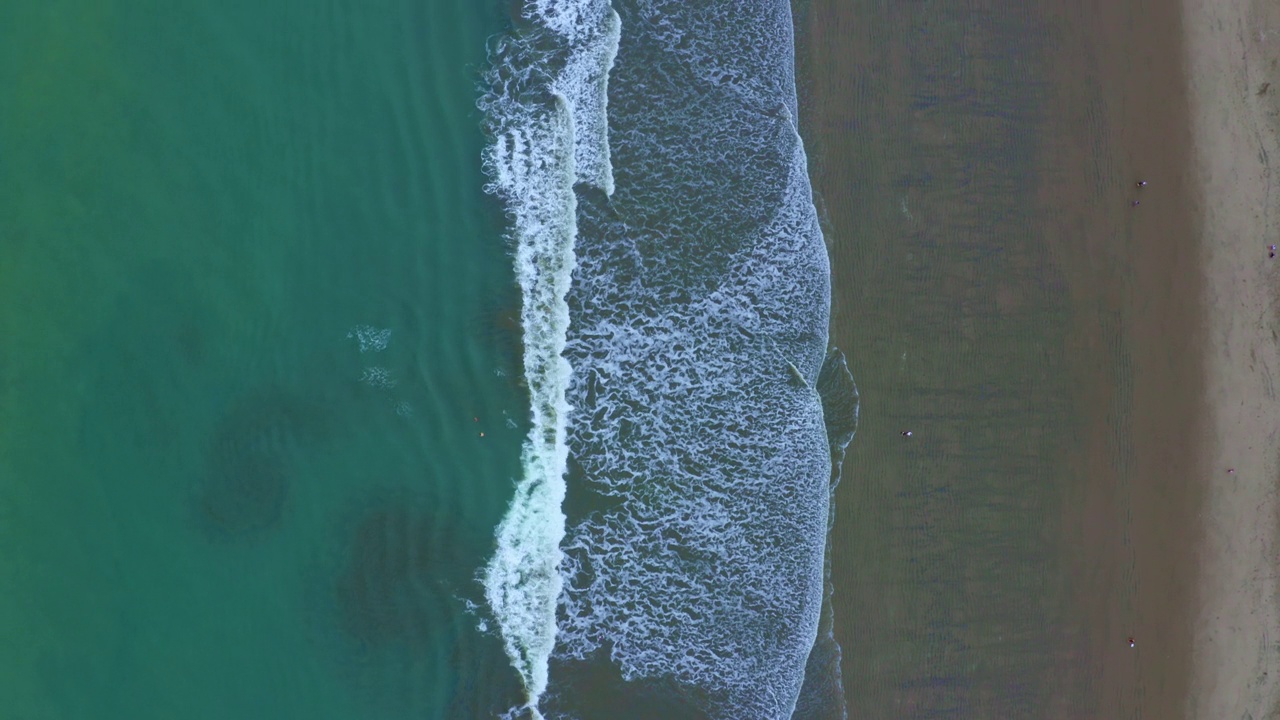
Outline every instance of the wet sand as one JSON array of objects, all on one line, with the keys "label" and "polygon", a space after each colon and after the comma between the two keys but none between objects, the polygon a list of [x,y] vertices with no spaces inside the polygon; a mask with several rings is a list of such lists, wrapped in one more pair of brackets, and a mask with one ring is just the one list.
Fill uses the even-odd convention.
[{"label": "wet sand", "polygon": [[[840,0],[797,3],[803,131],[832,257],[835,313],[831,341],[845,350],[863,394],[862,422],[839,490],[833,575],[851,718],[976,717],[1265,717],[1276,668],[1273,583],[1275,515],[1266,499],[1276,482],[1275,407],[1268,379],[1276,366],[1274,272],[1261,237],[1275,235],[1280,208],[1259,144],[1274,148],[1275,89],[1257,96],[1280,46],[1280,21],[1246,14],[1247,3],[1187,2],[1187,27],[1177,4],[981,1],[955,8]],[[1220,27],[1204,15],[1210,7],[1225,17]]]}]

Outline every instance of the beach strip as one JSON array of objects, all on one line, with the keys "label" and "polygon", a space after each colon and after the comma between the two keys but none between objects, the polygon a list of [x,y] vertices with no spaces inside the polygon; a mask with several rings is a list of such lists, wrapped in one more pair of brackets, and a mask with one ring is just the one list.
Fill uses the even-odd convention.
[{"label": "beach strip", "polygon": [[1208,464],[1198,560],[1198,613],[1193,632],[1193,678],[1187,710],[1190,717],[1230,719],[1274,717],[1280,703],[1280,603],[1276,579],[1280,558],[1277,489],[1280,485],[1280,406],[1275,395],[1280,363],[1280,318],[1276,317],[1280,275],[1280,181],[1273,166],[1280,158],[1280,4],[1266,0],[1183,0],[1183,16],[1193,144],[1193,180],[1201,223],[1201,257],[1205,279],[1205,356],[1208,420],[1204,454]]}]

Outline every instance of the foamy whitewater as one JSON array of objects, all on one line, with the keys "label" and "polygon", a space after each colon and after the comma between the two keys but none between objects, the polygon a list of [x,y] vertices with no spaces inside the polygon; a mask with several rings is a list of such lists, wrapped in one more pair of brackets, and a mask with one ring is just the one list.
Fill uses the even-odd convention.
[{"label": "foamy whitewater", "polygon": [[[506,204],[523,296],[524,362],[533,418],[515,498],[497,531],[497,552],[485,570],[486,597],[536,718],[545,693],[553,715],[575,717],[574,698],[556,696],[552,668],[606,662],[625,681],[661,682],[707,717],[737,720],[791,718],[802,693],[824,606],[824,563],[836,443],[817,386],[826,358],[830,299],[828,258],[812,201],[803,146],[797,132],[792,26],[788,0],[627,0],[534,0],[524,8],[528,26],[494,42],[482,107],[492,141],[484,156],[491,188]],[[562,509],[570,454],[579,470],[569,481],[591,509],[567,520]],[[822,657],[834,657],[837,693],[839,650],[823,621]]]},{"label": "foamy whitewater", "polygon": [[523,474],[511,504],[496,533],[497,551],[485,569],[485,596],[502,633],[505,649],[524,683],[532,716],[542,718],[537,706],[548,681],[548,663],[556,641],[556,608],[563,584],[560,569],[565,520],[561,507],[565,496],[567,392],[572,370],[563,355],[570,318],[565,298],[575,265],[574,248],[577,235],[575,181],[593,182],[606,191],[612,190],[605,111],[608,71],[617,48],[618,16],[604,3],[556,3],[540,0],[528,11],[549,33],[541,38],[567,58],[558,72],[550,73],[551,51],[513,37],[502,41],[493,49],[494,65],[487,79],[491,90],[480,100],[495,138],[483,160],[491,180],[488,190],[505,199],[516,245],[515,271],[522,292],[523,366],[531,400],[531,429],[522,454]]}]

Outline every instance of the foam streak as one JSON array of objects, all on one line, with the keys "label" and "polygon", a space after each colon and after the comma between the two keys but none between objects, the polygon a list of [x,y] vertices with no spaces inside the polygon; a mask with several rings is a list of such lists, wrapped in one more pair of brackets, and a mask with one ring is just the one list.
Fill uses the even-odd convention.
[{"label": "foam streak", "polygon": [[555,609],[562,583],[559,568],[565,521],[561,506],[565,494],[564,475],[566,465],[565,424],[569,409],[565,395],[572,369],[562,356],[569,319],[565,299],[575,261],[572,247],[576,236],[572,116],[563,97],[557,97],[554,110],[526,126],[527,133],[502,139],[495,150],[513,184],[536,183],[539,194],[513,203],[517,240],[516,271],[522,291],[522,323],[525,333],[524,369],[531,397],[532,425],[523,450],[523,475],[507,513],[496,530],[497,551],[485,570],[485,595],[502,631],[505,649],[526,685],[529,707],[538,718],[536,706],[547,685],[548,661],[556,641]]},{"label": "foam streak", "polygon": [[[563,510],[567,456],[566,425],[571,409],[566,397],[573,371],[564,354],[570,319],[566,298],[576,264],[577,206],[574,183],[582,180],[612,193],[612,169],[609,163],[605,93],[620,31],[619,18],[605,3],[537,1],[527,13],[544,27],[532,38],[510,37],[496,44],[486,93],[480,102],[493,140],[485,153],[484,164],[491,181],[487,189],[505,200],[516,245],[515,272],[522,292],[523,364],[531,402],[531,428],[522,453],[523,474],[507,512],[496,531],[496,551],[484,571],[485,596],[501,631],[506,652],[525,684],[528,710],[539,720],[538,704],[548,685],[548,661],[556,645],[556,611],[563,584],[560,568],[565,525]],[[538,50],[553,33],[561,38],[560,53]]]}]

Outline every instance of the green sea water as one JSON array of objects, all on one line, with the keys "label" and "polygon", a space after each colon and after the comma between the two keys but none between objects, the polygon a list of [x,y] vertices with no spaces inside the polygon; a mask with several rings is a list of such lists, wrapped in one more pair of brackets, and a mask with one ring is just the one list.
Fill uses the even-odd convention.
[{"label": "green sea water", "polygon": [[65,718],[319,718],[470,717],[511,680],[500,651],[464,607],[481,596],[473,574],[492,549],[492,530],[510,497],[528,410],[524,392],[513,380],[519,353],[510,263],[492,201],[483,194],[475,95],[487,39],[507,21],[501,5],[460,0],[189,0],[11,0],[0,4],[0,717],[18,720]]}]

